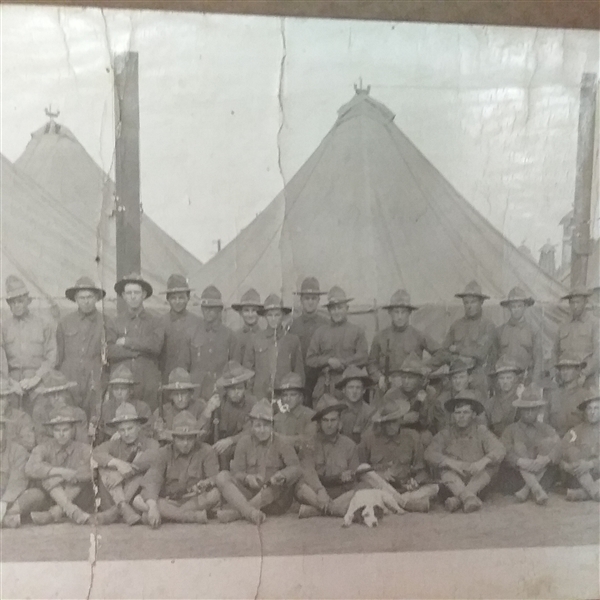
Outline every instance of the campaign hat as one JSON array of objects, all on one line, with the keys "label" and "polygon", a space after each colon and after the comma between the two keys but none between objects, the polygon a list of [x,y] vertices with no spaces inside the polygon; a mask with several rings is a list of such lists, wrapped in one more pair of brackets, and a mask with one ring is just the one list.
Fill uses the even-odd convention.
[{"label": "campaign hat", "polygon": [[116,409],[114,418],[107,423],[110,425],[116,425],[125,422],[137,422],[144,423],[148,421],[147,417],[139,416],[135,406],[128,402],[122,402]]},{"label": "campaign hat", "polygon": [[29,291],[23,280],[18,277],[14,275],[10,275],[6,278],[5,287],[5,299],[9,300],[24,296],[29,295]]},{"label": "campaign hat", "polygon": [[445,402],[444,407],[447,412],[452,413],[455,409],[457,404],[465,402],[469,403],[477,415],[484,412],[484,406],[480,400],[477,391],[470,389],[466,389],[459,393],[457,396],[450,399]]},{"label": "campaign hat", "polygon": [[281,381],[276,386],[274,391],[279,394],[284,391],[289,390],[295,390],[303,392],[305,391],[304,381],[302,376],[300,374],[293,372],[289,372],[281,378]]},{"label": "campaign hat", "polygon": [[373,381],[368,374],[366,368],[360,368],[355,365],[349,365],[343,372],[341,380],[334,385],[338,389],[343,389],[348,382],[352,380],[361,380],[366,387],[372,386]]},{"label": "campaign hat", "polygon": [[222,298],[222,294],[217,287],[213,285],[208,285],[202,292],[200,299],[200,305],[206,307],[223,307],[224,305]]},{"label": "campaign hat", "polygon": [[177,273],[170,275],[167,281],[167,290],[159,293],[167,295],[173,293],[185,292],[189,293],[194,290],[189,287],[189,283],[187,278],[183,275]]},{"label": "campaign hat", "polygon": [[182,367],[177,367],[170,372],[168,379],[168,383],[161,386],[161,389],[165,391],[192,390],[199,387],[201,385],[192,383],[190,373]]},{"label": "campaign hat", "polygon": [[106,291],[94,282],[90,277],[82,276],[76,281],[74,286],[67,288],[64,295],[70,300],[74,302],[76,301],[76,294],[80,291],[91,291],[97,294],[100,300],[106,296]]},{"label": "campaign hat", "polygon": [[186,410],[182,410],[173,418],[172,429],[168,432],[173,436],[196,436],[202,433],[197,421],[193,414]]},{"label": "campaign hat", "polygon": [[143,279],[140,274],[134,272],[122,278],[114,284],[114,288],[115,292],[120,296],[122,295],[127,284],[136,284],[141,286],[146,293],[146,298],[151,297],[153,293],[153,289],[150,283]]},{"label": "campaign hat", "polygon": [[347,409],[347,405],[331,395],[326,393],[321,396],[314,408],[315,412],[311,420],[314,421],[320,421],[323,417],[331,412],[341,412]]},{"label": "campaign hat", "polygon": [[337,286],[333,286],[329,291],[327,295],[327,302],[324,306],[327,308],[341,304],[347,303],[353,300],[353,298],[347,297],[346,293],[341,287]]},{"label": "campaign hat", "polygon": [[294,292],[295,295],[311,294],[314,295],[326,295],[328,292],[321,291],[319,282],[316,277],[309,276],[304,279],[301,284],[299,291]]},{"label": "campaign hat", "polygon": [[419,308],[412,304],[410,294],[405,290],[399,288],[391,297],[390,302],[386,305],[382,306],[383,309],[390,310],[394,308],[406,308],[412,311],[416,310]]},{"label": "campaign hat", "polygon": [[280,309],[284,314],[288,314],[292,312],[291,308],[283,305],[282,299],[276,294],[270,294],[265,300],[264,304],[258,309],[258,315],[264,316],[268,310],[275,309]]},{"label": "campaign hat", "polygon": [[233,360],[228,362],[220,377],[216,382],[216,386],[224,388],[232,386],[248,381],[256,374],[251,370],[244,367],[238,362]]},{"label": "campaign hat", "polygon": [[254,307],[259,310],[263,308],[263,305],[260,299],[260,296],[257,290],[253,288],[249,288],[242,296],[239,302],[232,304],[232,309],[239,312],[245,307]]},{"label": "campaign hat", "polygon": [[53,370],[43,374],[41,384],[37,389],[39,394],[46,394],[69,390],[78,386],[76,382],[69,381],[65,375],[59,371]]},{"label": "campaign hat", "polygon": [[462,298],[469,296],[473,296],[478,297],[483,300],[489,299],[489,296],[483,293],[480,285],[477,281],[473,280],[467,284],[462,292],[455,294],[455,297]]},{"label": "campaign hat", "polygon": [[506,299],[500,301],[500,305],[504,307],[508,306],[514,302],[520,301],[524,302],[525,306],[532,306],[536,301],[530,296],[521,288],[517,286],[511,289]]}]

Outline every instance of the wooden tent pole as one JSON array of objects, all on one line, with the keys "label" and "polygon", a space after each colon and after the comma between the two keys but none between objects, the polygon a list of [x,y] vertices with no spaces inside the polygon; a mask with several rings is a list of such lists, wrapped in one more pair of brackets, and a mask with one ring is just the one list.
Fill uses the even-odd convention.
[{"label": "wooden tent pole", "polygon": [[580,101],[575,191],[573,219],[574,223],[571,265],[571,286],[585,286],[587,282],[588,257],[591,252],[590,232],[593,168],[593,162],[597,84],[597,75],[593,73],[583,73],[580,91]]},{"label": "wooden tent pole", "polygon": [[[115,56],[115,136],[116,218],[116,266],[118,279],[134,272],[141,273],[141,244],[140,225],[141,215],[140,192],[139,131],[140,124],[139,111],[138,55],[135,51]],[[121,313],[125,308],[123,301],[119,298],[118,309]]]}]

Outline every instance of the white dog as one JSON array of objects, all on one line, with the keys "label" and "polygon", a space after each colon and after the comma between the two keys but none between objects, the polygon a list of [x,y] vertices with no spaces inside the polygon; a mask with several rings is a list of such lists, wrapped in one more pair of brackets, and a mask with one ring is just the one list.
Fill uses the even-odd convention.
[{"label": "white dog", "polygon": [[378,489],[365,489],[356,491],[351,501],[343,521],[343,527],[349,527],[353,521],[358,521],[362,518],[363,522],[369,527],[373,527],[378,525],[378,518],[391,512],[398,514],[402,513],[403,511],[394,498],[389,492]]}]

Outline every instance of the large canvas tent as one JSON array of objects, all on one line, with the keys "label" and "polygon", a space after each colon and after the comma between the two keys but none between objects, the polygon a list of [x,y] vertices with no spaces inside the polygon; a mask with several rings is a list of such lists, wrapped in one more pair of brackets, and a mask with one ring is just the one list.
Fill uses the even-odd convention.
[{"label": "large canvas tent", "polygon": [[[387,302],[396,288],[406,288],[424,309],[415,315],[438,337],[442,336],[459,307],[454,297],[471,279],[477,279],[496,307],[497,320],[502,318],[497,303],[515,285],[521,286],[538,301],[537,307],[555,305],[564,291],[564,287],[541,270],[537,264],[522,253],[469,204],[396,126],[393,113],[360,88],[350,102],[340,108],[336,123],[315,151],[268,207],[225,248],[190,276],[197,289],[209,284],[217,284],[228,303],[234,301],[251,285],[264,294],[278,290],[289,303],[303,276],[317,276],[324,288],[339,284],[355,299],[354,308],[364,312]],[[380,326],[375,319],[365,321],[367,329]]]}]

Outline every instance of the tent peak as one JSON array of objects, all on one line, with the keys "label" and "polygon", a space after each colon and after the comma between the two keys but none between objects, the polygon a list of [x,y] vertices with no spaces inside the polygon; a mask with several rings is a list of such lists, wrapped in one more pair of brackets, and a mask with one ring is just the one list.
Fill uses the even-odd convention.
[{"label": "tent peak", "polygon": [[383,104],[370,96],[371,85],[364,87],[361,77],[358,85],[354,84],[355,95],[350,101],[342,106],[338,111],[338,122],[344,121],[359,116],[366,116],[379,121],[388,122],[392,122],[396,115]]}]

